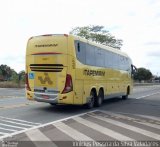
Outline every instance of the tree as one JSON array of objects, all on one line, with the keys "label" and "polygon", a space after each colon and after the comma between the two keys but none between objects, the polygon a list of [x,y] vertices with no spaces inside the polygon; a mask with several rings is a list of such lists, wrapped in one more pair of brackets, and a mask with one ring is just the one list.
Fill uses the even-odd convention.
[{"label": "tree", "polygon": [[23,82],[25,82],[25,71],[23,70],[18,73],[19,76],[19,80]]},{"label": "tree", "polygon": [[95,25],[97,26],[95,26],[94,25],[90,26],[78,27],[73,28],[70,32],[70,34],[76,35],[87,39],[93,41],[97,42],[98,43],[119,49],[121,48],[122,44],[123,41],[121,39],[117,39],[112,35],[108,32],[110,31],[105,30],[104,26]]},{"label": "tree", "polygon": [[3,77],[1,67],[0,69],[0,81],[3,81],[5,79]]},{"label": "tree", "polygon": [[16,83],[18,83],[19,79],[18,81],[18,75],[16,71],[12,70],[12,75],[10,79],[12,81]]},{"label": "tree", "polygon": [[9,66],[5,65],[1,64],[3,65],[0,65],[0,72],[2,77],[3,75],[3,79],[6,80],[10,79],[10,78],[12,75],[12,70]]},{"label": "tree", "polygon": [[151,74],[150,70],[143,68],[138,68],[137,71],[134,76],[134,79],[139,81],[140,83],[143,79],[144,80],[146,81],[151,80],[152,76],[152,72]]}]

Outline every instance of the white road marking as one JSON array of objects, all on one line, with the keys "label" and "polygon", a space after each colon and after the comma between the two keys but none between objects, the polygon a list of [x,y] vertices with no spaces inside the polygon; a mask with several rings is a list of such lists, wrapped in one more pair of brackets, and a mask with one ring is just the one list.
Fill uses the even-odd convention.
[{"label": "white road marking", "polygon": [[[68,117],[62,119],[47,123],[32,127],[33,128],[30,128],[23,130],[8,134],[3,134],[5,135],[0,137],[0,141],[4,139],[5,138],[15,135],[17,135],[21,133],[26,133],[24,132],[29,131],[35,129],[36,129],[50,125],[55,124],[55,123],[70,119],[75,118],[73,117],[81,116],[89,112],[84,112],[86,113],[83,113],[75,115]],[[88,111],[91,112],[95,112],[98,110],[91,110],[93,111]]]},{"label": "white road marking", "polygon": [[16,122],[7,120],[0,120],[1,121],[10,123],[19,125],[31,127],[35,126],[36,125],[32,125],[21,123]]},{"label": "white road marking", "polygon": [[155,92],[157,93],[153,93],[139,97],[135,98],[137,99],[140,99],[154,95],[159,94],[160,94],[160,92]]},{"label": "white road marking", "polygon": [[145,122],[139,122],[137,123],[142,124],[156,129],[160,129],[160,125],[152,124]]},{"label": "white road marking", "polygon": [[[39,130],[37,129],[33,129],[35,130],[28,131],[25,133],[29,138],[32,142],[33,141],[34,144],[38,147],[44,147],[44,146],[45,145],[45,147],[50,147],[50,146],[57,147],[57,145],[55,144],[46,136]],[[46,143],[44,144],[43,141],[45,142],[46,140]]]},{"label": "white road marking", "polygon": [[[154,123],[144,122],[145,121],[144,119],[142,123],[141,120],[138,118],[133,118],[125,115],[113,113],[108,111],[109,112],[104,111],[100,111],[106,114],[110,114],[109,115],[124,119],[131,120],[139,124],[142,124],[153,128],[160,129],[160,125],[152,124]],[[147,118],[156,120],[160,120],[158,118],[150,116],[142,115],[135,114],[135,116],[138,116]]]},{"label": "white road marking", "polygon": [[97,124],[90,121],[84,119],[80,117],[75,117],[77,118],[73,118],[74,120],[82,124],[95,130],[102,133],[115,139],[118,140],[123,141],[121,140],[126,141],[134,141],[134,139],[132,139],[119,133],[107,128],[101,126]]},{"label": "white road marking", "polygon": [[22,127],[11,125],[0,123],[0,126],[5,126],[13,128],[23,129],[27,129],[24,127]]},{"label": "white road marking", "polygon": [[18,130],[4,128],[2,127],[0,127],[1,130],[5,130],[7,131],[14,132]]},{"label": "white road marking", "polygon": [[9,133],[0,132],[0,135],[7,135]]},{"label": "white road marking", "polygon": [[6,117],[0,116],[0,118],[5,119],[16,121],[21,122],[27,123],[35,125],[40,125],[40,123],[36,123],[28,121],[17,119],[10,118]]},{"label": "white road marking", "polygon": [[6,117],[0,116],[0,131],[1,129],[0,136],[1,134],[0,139],[1,139],[5,136],[14,134],[14,133],[22,131],[22,130],[25,131],[30,128],[34,127],[40,124],[41,123],[36,123],[23,120],[15,119]]},{"label": "white road marking", "polygon": [[74,139],[78,141],[95,141],[93,139],[89,137],[74,129],[68,126],[62,122],[57,122],[59,123],[54,124],[54,126],[69,136]]},{"label": "white road marking", "polygon": [[32,141],[51,141],[48,137],[43,134],[39,129],[33,129],[35,130],[27,131],[26,134]]},{"label": "white road marking", "polygon": [[149,137],[159,140],[160,140],[160,135],[146,130],[133,126],[127,124],[117,121],[107,118],[93,115],[89,115],[91,116],[101,120],[115,125],[126,129],[130,130],[134,132],[136,132],[140,134],[142,134]]},{"label": "white road marking", "polygon": [[[40,136],[41,137],[45,136],[46,137],[44,140],[47,138],[50,140],[48,137],[47,137],[39,130],[38,129],[42,127],[48,126],[49,125],[53,125],[59,129],[66,134],[72,136],[72,138],[77,140],[79,132],[81,135],[82,139],[86,139],[87,138],[91,140],[92,139],[93,141],[93,139],[80,132],[73,128],[63,123],[62,121],[70,119],[73,119],[78,122],[88,127],[100,132],[117,140],[124,141],[135,141],[135,140],[124,135],[116,132],[112,130],[99,125],[90,121],[86,120],[80,117],[88,113],[97,112],[97,111],[100,112],[102,111],[100,110],[95,110],[93,111],[92,111],[76,115],[62,119],[47,123],[48,124],[44,124],[37,126],[35,126],[31,128],[27,128],[24,130],[23,130],[8,134],[3,133],[3,136],[0,137],[0,141],[1,140],[7,137],[8,137],[22,133],[27,133],[29,138],[32,138],[32,140],[36,140],[36,137],[39,141],[40,140],[38,136],[34,136],[34,134],[39,134]],[[155,137],[156,133],[150,132],[154,134],[150,134],[151,135],[155,134],[154,135],[152,138]],[[112,116],[118,115],[120,114],[111,113],[115,115]],[[137,132],[139,133],[146,133],[144,129],[144,132]],[[159,137],[160,135],[158,135],[157,138],[158,139],[160,140]],[[129,119],[135,120],[137,120],[133,118],[131,118]],[[108,113],[109,112],[103,111],[102,112],[106,112],[107,115]],[[42,136],[39,132],[43,134]],[[36,143],[36,146],[39,146],[39,144],[37,145]],[[147,137],[147,135],[145,134],[144,135]],[[126,126],[125,122],[123,125],[125,124]],[[139,130],[137,131],[142,131],[140,130]],[[35,129],[36,131],[33,130]],[[126,127],[125,125],[124,127]],[[33,139],[32,137],[33,135]],[[133,128],[132,129],[133,131]],[[44,144],[43,145],[44,147]]]},{"label": "white road marking", "polygon": [[136,115],[144,118],[151,119],[156,121],[160,121],[160,117],[157,117],[145,115],[140,115],[138,114]]}]

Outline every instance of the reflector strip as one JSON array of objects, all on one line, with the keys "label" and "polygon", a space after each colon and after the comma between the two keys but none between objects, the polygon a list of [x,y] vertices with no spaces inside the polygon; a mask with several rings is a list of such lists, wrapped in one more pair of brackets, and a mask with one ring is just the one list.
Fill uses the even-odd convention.
[{"label": "reflector strip", "polygon": [[33,55],[50,55],[57,54],[61,54],[63,53],[53,52],[42,52],[38,53],[31,54]]}]

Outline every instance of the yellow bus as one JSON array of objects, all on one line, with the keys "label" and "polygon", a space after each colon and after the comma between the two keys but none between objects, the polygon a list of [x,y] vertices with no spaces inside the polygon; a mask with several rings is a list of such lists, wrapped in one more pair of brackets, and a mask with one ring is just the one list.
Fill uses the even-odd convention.
[{"label": "yellow bus", "polygon": [[86,104],[87,107],[90,108],[101,105],[104,99],[118,96],[122,96],[123,99],[126,99],[132,90],[132,63],[130,58],[124,53],[120,50],[92,42],[82,38],[76,36],[64,34],[46,34],[48,35],[43,35],[31,37],[28,41],[27,45],[26,54],[26,97],[30,100],[34,100],[40,102],[44,102],[52,104],[66,104],[81,105]]}]

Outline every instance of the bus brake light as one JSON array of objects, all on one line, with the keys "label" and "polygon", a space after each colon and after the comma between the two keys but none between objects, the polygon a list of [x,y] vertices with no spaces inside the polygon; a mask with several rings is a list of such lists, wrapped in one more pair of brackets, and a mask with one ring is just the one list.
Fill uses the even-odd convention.
[{"label": "bus brake light", "polygon": [[28,75],[28,73],[26,73],[25,76],[25,86],[27,90],[31,91],[29,84]]},{"label": "bus brake light", "polygon": [[66,80],[64,90],[63,88],[62,94],[70,92],[73,90],[72,78],[71,75],[67,74],[66,76]]}]

